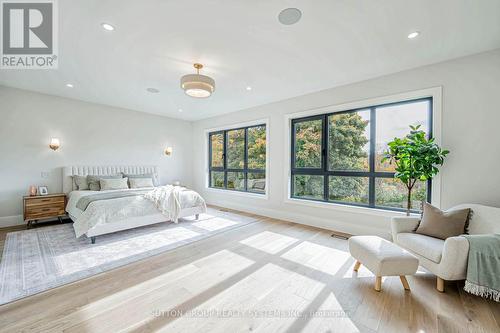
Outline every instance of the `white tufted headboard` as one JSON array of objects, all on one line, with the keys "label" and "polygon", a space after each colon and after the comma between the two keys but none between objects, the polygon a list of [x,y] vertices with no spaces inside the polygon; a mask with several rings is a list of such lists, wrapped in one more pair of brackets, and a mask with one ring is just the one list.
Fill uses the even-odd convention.
[{"label": "white tufted headboard", "polygon": [[63,187],[63,192],[68,193],[76,189],[73,180],[72,176],[77,175],[81,176],[94,175],[113,175],[118,173],[137,174],[146,174],[152,173],[157,181],[158,179],[158,166],[146,166],[138,165],[136,166],[71,166],[63,167],[63,179],[62,183]]}]

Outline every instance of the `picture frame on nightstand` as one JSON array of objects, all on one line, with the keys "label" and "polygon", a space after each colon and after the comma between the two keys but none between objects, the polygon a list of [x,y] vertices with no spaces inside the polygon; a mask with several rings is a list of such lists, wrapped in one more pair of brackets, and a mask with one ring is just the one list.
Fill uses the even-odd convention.
[{"label": "picture frame on nightstand", "polygon": [[50,194],[48,192],[48,187],[46,186],[39,186],[38,189],[38,194],[41,195],[46,195]]}]

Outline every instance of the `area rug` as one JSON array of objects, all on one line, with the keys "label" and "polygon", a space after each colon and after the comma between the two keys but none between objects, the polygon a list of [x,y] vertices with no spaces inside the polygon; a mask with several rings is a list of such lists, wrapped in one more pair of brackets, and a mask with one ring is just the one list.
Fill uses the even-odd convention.
[{"label": "area rug", "polygon": [[7,233],[0,269],[0,305],[106,271],[209,237],[213,235],[256,222],[255,218],[209,208],[206,214],[200,214],[200,219],[183,218],[176,224],[169,222],[98,236],[96,244],[91,244],[89,239],[84,236],[76,240],[72,224],[65,224]]}]

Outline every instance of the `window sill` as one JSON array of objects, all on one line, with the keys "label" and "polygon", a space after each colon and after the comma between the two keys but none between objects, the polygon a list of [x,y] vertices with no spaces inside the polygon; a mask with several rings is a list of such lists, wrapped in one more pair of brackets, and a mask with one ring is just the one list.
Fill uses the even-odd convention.
[{"label": "window sill", "polygon": [[237,196],[248,197],[252,198],[268,200],[268,194],[259,194],[250,192],[236,191],[224,189],[220,189],[208,187],[206,187],[206,191],[221,194],[235,195]]},{"label": "window sill", "polygon": [[[287,198],[283,201],[288,204],[295,204],[312,207],[321,208],[338,211],[376,216],[393,217],[406,216],[406,212],[387,210],[376,208],[356,206],[346,205],[335,203],[325,202],[306,200],[294,198]],[[421,215],[416,213],[411,213],[410,216],[414,217],[418,217]]]}]

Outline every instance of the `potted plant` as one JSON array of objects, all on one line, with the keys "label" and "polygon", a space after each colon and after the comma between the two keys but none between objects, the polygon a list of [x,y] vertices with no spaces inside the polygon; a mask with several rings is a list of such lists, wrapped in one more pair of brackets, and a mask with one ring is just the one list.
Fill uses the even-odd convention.
[{"label": "potted plant", "polygon": [[388,161],[395,164],[395,178],[400,180],[406,187],[408,191],[406,212],[409,216],[412,204],[411,197],[413,188],[417,181],[426,181],[433,178],[439,171],[438,166],[442,166],[445,158],[449,151],[443,149],[436,144],[434,138],[428,139],[426,133],[420,129],[420,125],[416,126],[410,126],[411,132],[403,138],[396,138],[392,141],[388,143],[388,149],[381,160],[381,163]]}]

